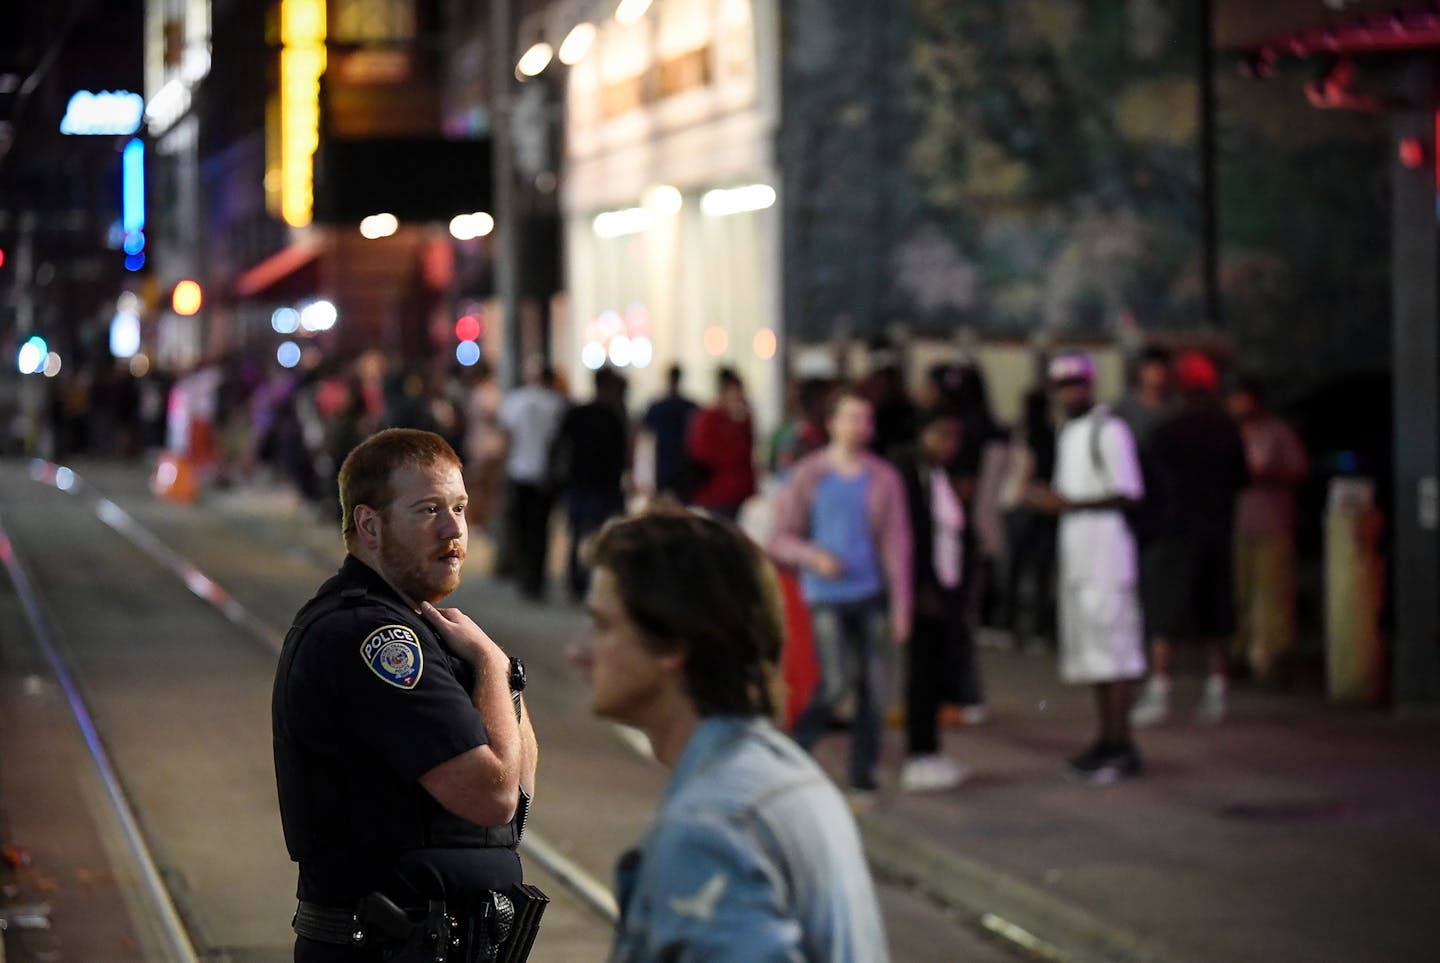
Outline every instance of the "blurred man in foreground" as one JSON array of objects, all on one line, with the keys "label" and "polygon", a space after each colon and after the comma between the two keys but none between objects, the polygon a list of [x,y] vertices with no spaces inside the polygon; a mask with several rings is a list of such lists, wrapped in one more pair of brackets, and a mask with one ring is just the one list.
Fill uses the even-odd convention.
[{"label": "blurred man in foreground", "polygon": [[671,778],[652,832],[619,865],[616,889],[621,910],[611,963],[667,960],[692,961],[810,960],[884,962],[888,957],[878,905],[853,818],[836,788],[810,758],[773,725],[775,677],[783,639],[782,605],[774,570],[758,548],[730,523],[703,514],[665,507],[605,526],[594,543],[594,574],[587,602],[591,626],[572,656],[590,677],[592,713],[642,729]]}]

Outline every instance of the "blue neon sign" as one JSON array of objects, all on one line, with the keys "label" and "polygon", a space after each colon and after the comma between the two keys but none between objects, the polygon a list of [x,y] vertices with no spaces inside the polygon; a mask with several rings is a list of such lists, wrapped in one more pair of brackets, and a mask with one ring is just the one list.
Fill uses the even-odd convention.
[{"label": "blue neon sign", "polygon": [[144,250],[145,238],[143,232],[146,220],[144,170],[144,143],[138,138],[133,138],[126,145],[122,154],[122,209],[123,249],[126,255],[125,268],[131,272],[141,270],[145,262]]},{"label": "blue neon sign", "polygon": [[122,226],[127,235],[141,232],[145,225],[144,152],[143,142],[138,138],[133,138],[125,146],[122,157]]}]

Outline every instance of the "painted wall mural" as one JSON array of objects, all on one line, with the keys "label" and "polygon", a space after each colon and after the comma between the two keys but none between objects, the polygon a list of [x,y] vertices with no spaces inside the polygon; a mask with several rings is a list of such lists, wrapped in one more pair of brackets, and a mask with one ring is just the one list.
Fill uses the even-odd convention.
[{"label": "painted wall mural", "polygon": [[[1144,331],[1205,328],[1202,244],[1199,4],[1179,0],[787,0],[782,75],[784,118],[778,148],[785,177],[786,318],[801,340],[823,339],[840,328],[861,336],[879,334],[895,323],[939,333],[966,325],[984,333],[1024,335],[1039,329],[1104,334],[1133,325]],[[1364,330],[1386,311],[1386,146],[1383,124],[1378,117],[1319,115],[1305,103],[1301,75],[1262,83],[1240,79],[1234,59],[1221,52],[1215,58],[1221,313],[1226,329],[1262,352],[1316,351],[1383,358],[1386,345]]]}]

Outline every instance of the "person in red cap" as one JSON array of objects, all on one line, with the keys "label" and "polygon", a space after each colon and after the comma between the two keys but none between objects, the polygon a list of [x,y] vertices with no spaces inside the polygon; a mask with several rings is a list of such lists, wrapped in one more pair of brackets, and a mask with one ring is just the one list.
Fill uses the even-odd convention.
[{"label": "person in red cap", "polygon": [[1227,709],[1229,641],[1237,628],[1234,598],[1234,521],[1237,496],[1249,479],[1243,442],[1235,423],[1218,402],[1219,375],[1211,358],[1193,349],[1174,358],[1174,372],[1180,399],[1175,413],[1155,429],[1148,447],[1152,508],[1146,513],[1151,528],[1144,561],[1144,609],[1151,639],[1151,674],[1130,715],[1133,726],[1155,725],[1168,719],[1175,642],[1194,642],[1206,647],[1208,673],[1196,712],[1196,721],[1216,723],[1224,719]]}]

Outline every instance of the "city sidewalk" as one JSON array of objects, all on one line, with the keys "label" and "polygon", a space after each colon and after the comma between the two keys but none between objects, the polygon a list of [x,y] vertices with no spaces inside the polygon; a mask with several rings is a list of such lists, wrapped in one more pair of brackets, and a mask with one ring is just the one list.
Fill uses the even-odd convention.
[{"label": "city sidewalk", "polygon": [[[1440,720],[1400,717],[1390,711],[1331,708],[1315,693],[1272,694],[1239,687],[1233,692],[1231,718],[1221,726],[1203,726],[1188,719],[1199,690],[1198,676],[1176,682],[1174,722],[1138,735],[1147,770],[1143,777],[1099,789],[1064,780],[1061,763],[1090,743],[1094,723],[1090,692],[1058,684],[1052,658],[984,649],[983,662],[990,717],[983,725],[945,733],[945,750],[974,768],[970,779],[952,792],[907,795],[894,788],[902,750],[899,730],[887,732],[883,793],[859,818],[876,872],[912,884],[961,917],[1030,947],[1035,958],[1052,960],[1259,961],[1408,961],[1434,958],[1435,875],[1440,869]],[[282,489],[207,493],[205,506],[283,525],[299,541],[334,548],[335,529],[298,506]],[[845,737],[839,734],[819,746],[820,759],[834,775],[842,774]]]}]

